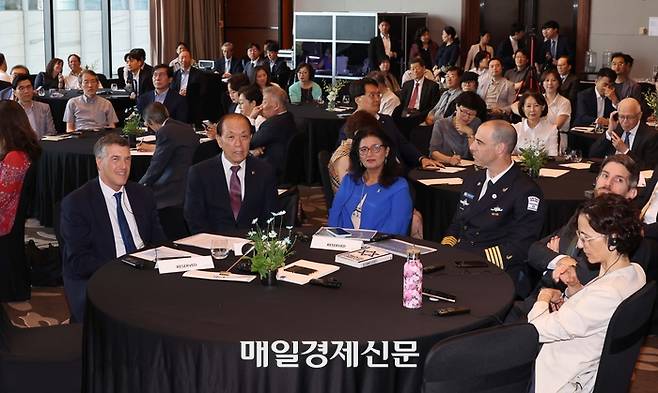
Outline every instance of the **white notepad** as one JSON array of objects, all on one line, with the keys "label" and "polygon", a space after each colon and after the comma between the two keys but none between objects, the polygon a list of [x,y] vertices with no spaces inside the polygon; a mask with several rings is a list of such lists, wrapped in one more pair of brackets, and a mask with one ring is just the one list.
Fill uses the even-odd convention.
[{"label": "white notepad", "polygon": [[460,185],[463,183],[463,179],[459,178],[440,178],[436,179],[419,179],[418,181],[425,185],[429,186],[436,185]]}]

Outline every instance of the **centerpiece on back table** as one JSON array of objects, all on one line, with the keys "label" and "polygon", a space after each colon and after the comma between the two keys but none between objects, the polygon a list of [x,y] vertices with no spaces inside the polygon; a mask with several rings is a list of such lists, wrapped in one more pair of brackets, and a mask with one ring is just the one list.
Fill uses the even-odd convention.
[{"label": "centerpiece on back table", "polygon": [[327,92],[327,111],[335,111],[336,100],[340,91],[343,87],[347,85],[347,80],[337,79],[333,84],[324,83],[324,91]]}]

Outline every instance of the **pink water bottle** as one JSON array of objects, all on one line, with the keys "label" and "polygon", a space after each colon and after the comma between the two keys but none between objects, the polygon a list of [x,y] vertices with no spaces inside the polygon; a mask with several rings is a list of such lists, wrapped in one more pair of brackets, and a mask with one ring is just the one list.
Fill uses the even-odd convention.
[{"label": "pink water bottle", "polygon": [[420,258],[420,254],[416,248],[410,248],[408,252],[407,260],[403,269],[403,307],[413,309],[420,308],[422,305],[422,293],[423,267]]}]

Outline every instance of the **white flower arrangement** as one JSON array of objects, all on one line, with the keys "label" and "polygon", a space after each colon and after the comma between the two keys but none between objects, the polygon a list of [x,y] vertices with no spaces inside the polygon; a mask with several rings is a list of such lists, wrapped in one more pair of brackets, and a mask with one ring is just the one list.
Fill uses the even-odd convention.
[{"label": "white flower arrangement", "polygon": [[[292,237],[292,226],[286,226],[287,234],[285,233],[283,225],[283,216],[287,212],[283,211],[270,213],[273,216],[266,220],[267,225],[263,230],[258,224],[258,219],[253,219],[252,224],[256,225],[255,229],[248,232],[247,235],[248,239],[252,241],[254,246],[254,255],[246,258],[251,260],[251,271],[259,274],[261,278],[265,278],[267,274],[273,273],[280,267],[285,266],[285,259],[293,253],[292,248],[294,244]],[[277,226],[275,221],[279,219],[279,225]]]}]

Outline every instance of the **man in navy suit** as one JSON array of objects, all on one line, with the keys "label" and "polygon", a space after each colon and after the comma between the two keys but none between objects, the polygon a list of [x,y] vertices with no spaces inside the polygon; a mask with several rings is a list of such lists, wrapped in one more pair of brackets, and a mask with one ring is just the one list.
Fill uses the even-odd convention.
[{"label": "man in navy suit", "polygon": [[570,45],[566,36],[559,34],[559,24],[555,21],[551,20],[546,22],[542,27],[542,34],[546,39],[542,44],[541,49],[537,54],[535,62],[542,64],[544,69],[553,68],[557,67],[557,60],[563,56],[568,56],[573,61],[574,57],[574,53]]},{"label": "man in navy suit", "polygon": [[222,75],[222,78],[227,78],[231,77],[231,75],[243,72],[243,67],[240,60],[233,57],[233,44],[230,42],[225,42],[221,48],[223,56],[224,57],[214,60],[214,72]]},{"label": "man in navy suit", "polygon": [[183,122],[190,122],[189,116],[187,100],[176,91],[170,88],[174,76],[173,69],[165,64],[159,64],[154,67],[152,81],[155,89],[139,96],[137,100],[137,108],[141,115],[147,107],[154,102],[161,102],[167,109],[171,118]]},{"label": "man in navy suit", "polygon": [[251,140],[251,123],[242,114],[226,114],[218,124],[217,142],[223,150],[222,154],[192,166],[189,171],[184,210],[185,218],[191,233],[198,233],[202,232],[219,233],[237,229],[247,229],[253,226],[252,221],[257,218],[263,226],[264,221],[271,217],[270,213],[275,211],[277,194],[275,183],[276,179],[273,168],[266,162],[249,156],[249,144]]},{"label": "man in navy suit", "polygon": [[378,70],[379,65],[383,59],[388,58],[391,64],[391,72],[397,76],[399,72],[398,55],[401,52],[397,40],[391,38],[390,33],[391,26],[389,21],[385,20],[381,20],[378,26],[379,34],[371,39],[368,48],[368,57],[370,70]]},{"label": "man in navy suit", "polygon": [[278,42],[268,42],[265,46],[265,54],[266,52],[265,64],[270,70],[272,82],[276,83],[283,89],[287,91],[291,75],[291,71],[284,59],[278,58],[279,46]]},{"label": "man in navy suit", "polygon": [[192,56],[190,52],[186,50],[182,50],[179,55],[179,61],[181,68],[174,73],[174,77],[171,88],[176,91],[187,100],[190,122],[199,125],[201,124],[201,109],[202,105],[201,101],[203,84],[203,72],[192,66]]},{"label": "man in navy suit", "polygon": [[96,271],[109,261],[125,254],[131,253],[147,245],[164,241],[165,237],[159,222],[153,195],[148,189],[138,184],[128,181],[131,157],[128,141],[116,134],[109,134],[97,140],[94,149],[99,176],[66,196],[62,201],[60,227],[63,255],[63,271],[64,287],[71,313],[71,322],[83,322],[87,282]]},{"label": "man in navy suit", "polygon": [[261,57],[261,51],[260,46],[256,43],[250,43],[247,52],[248,60],[244,64],[243,68],[245,73],[249,79],[250,83],[255,83],[255,67],[259,66],[264,64],[264,61]]},{"label": "man in navy suit", "polygon": [[126,55],[127,59],[126,67],[129,69],[125,80],[126,82],[125,89],[130,92],[135,94],[136,97],[148,91],[153,90],[152,77],[152,67],[146,67],[141,53],[137,51],[132,50]]},{"label": "man in navy suit", "polygon": [[263,101],[261,107],[261,115],[267,119],[261,125],[257,133],[252,137],[250,147],[254,156],[262,158],[267,161],[270,165],[276,169],[277,175],[281,175],[284,169],[286,159],[287,147],[289,141],[296,132],[296,126],[292,114],[287,111],[286,104],[288,100],[287,95],[280,87],[275,86],[271,86],[263,89]]},{"label": "man in navy suit", "polygon": [[595,122],[599,126],[607,127],[609,121],[610,113],[614,111],[613,104],[609,97],[615,95],[614,83],[616,75],[612,69],[604,67],[599,70],[595,83],[595,86],[581,91],[577,94],[576,115],[574,121],[574,126],[588,126]]}]

